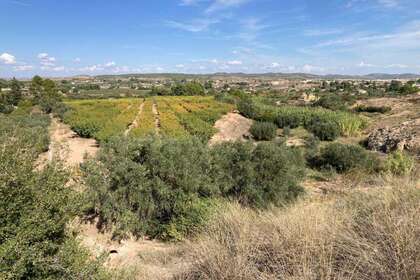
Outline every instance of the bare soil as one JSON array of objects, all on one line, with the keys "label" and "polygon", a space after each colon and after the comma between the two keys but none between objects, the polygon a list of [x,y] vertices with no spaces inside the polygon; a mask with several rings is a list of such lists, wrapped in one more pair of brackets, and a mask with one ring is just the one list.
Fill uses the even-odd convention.
[{"label": "bare soil", "polygon": [[249,130],[251,126],[253,121],[244,117],[237,113],[228,113],[215,123],[215,127],[218,131],[211,139],[209,142],[210,146],[219,143],[230,141],[244,141],[249,135]]},{"label": "bare soil", "polygon": [[372,121],[370,126],[367,130],[368,132],[378,128],[382,128],[388,126],[395,126],[401,124],[402,122],[419,119],[420,117],[420,91],[419,93],[399,98],[392,98],[386,97],[363,100],[358,101],[355,106],[359,105],[372,106],[383,106],[390,107],[391,111],[385,114],[378,114],[377,116],[373,116],[374,121]]},{"label": "bare soil", "polygon": [[172,275],[176,274],[187,263],[183,256],[183,244],[165,243],[152,240],[141,239],[137,240],[134,238],[126,239],[119,242],[112,240],[112,235],[108,232],[101,232],[97,229],[96,222],[90,223],[81,223],[75,220],[75,224],[71,226],[77,229],[78,233],[78,237],[83,245],[91,251],[94,257],[98,257],[105,253],[108,255],[105,261],[105,267],[118,270],[124,269],[130,271],[130,269],[137,279],[171,279]]},{"label": "bare soil", "polygon": [[156,134],[159,135],[160,133],[160,123],[158,107],[156,103],[157,102],[154,102],[152,107],[152,111],[155,117],[155,126]]},{"label": "bare soil", "polygon": [[50,133],[50,141],[49,150],[40,156],[39,161],[40,166],[44,166],[47,162],[51,161],[55,158],[59,159],[69,167],[74,167],[83,162],[85,155],[90,156],[94,156],[99,148],[98,143],[93,139],[80,138],[75,132],[71,130],[69,126],[63,123],[56,118],[52,118],[51,124],[49,129]]},{"label": "bare soil", "polygon": [[143,112],[144,102],[140,105],[138,113],[134,120],[133,121],[124,133],[124,136],[128,136],[132,129],[136,128],[138,127],[138,123],[140,119],[142,112]]}]

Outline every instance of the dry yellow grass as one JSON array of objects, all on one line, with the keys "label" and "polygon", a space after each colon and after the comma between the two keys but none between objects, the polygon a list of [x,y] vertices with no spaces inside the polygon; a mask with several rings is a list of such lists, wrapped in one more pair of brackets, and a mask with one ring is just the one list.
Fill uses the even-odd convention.
[{"label": "dry yellow grass", "polygon": [[260,213],[234,205],[228,205],[206,230],[204,235],[190,247],[189,258],[193,263],[176,279],[370,279],[396,279],[405,280],[418,279],[420,255],[419,243],[420,239],[420,190],[410,184],[403,187],[391,187],[352,193],[336,198],[323,201],[314,201],[304,200],[286,209],[275,209]]}]

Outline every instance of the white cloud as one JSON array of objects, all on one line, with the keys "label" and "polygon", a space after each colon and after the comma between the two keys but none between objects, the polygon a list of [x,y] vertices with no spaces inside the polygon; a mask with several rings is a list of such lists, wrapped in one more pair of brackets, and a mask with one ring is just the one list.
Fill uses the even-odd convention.
[{"label": "white cloud", "polygon": [[302,67],[302,71],[306,73],[323,72],[326,70],[322,67],[312,65],[308,64],[307,64]]},{"label": "white cloud", "polygon": [[378,0],[378,3],[382,5],[387,8],[393,8],[399,5],[399,0]]},{"label": "white cloud", "polygon": [[211,13],[216,11],[223,10],[229,8],[237,7],[246,3],[250,1],[251,0],[216,0],[207,8],[206,12],[209,13]]},{"label": "white cloud", "polygon": [[176,68],[183,68],[186,66],[183,64],[178,64],[177,63]]},{"label": "white cloud", "polygon": [[20,66],[16,66],[14,67],[14,71],[19,71],[17,72],[24,71],[29,71],[33,69],[34,67],[31,65],[18,65]]},{"label": "white cloud", "polygon": [[81,59],[78,57],[74,59],[73,62],[77,63],[81,62]]},{"label": "white cloud", "polygon": [[179,5],[184,6],[190,6],[197,5],[198,3],[206,1],[207,0],[181,0]]},{"label": "white cloud", "polygon": [[233,61],[228,61],[227,64],[230,65],[241,65],[244,63],[242,61],[236,60],[231,60]]},{"label": "white cloud", "polygon": [[109,62],[108,62],[103,66],[107,67],[111,67],[116,66],[116,63],[113,61]]},{"label": "white cloud", "polygon": [[40,69],[47,69],[47,68],[55,66],[56,58],[54,57],[49,56],[49,54],[47,53],[39,53],[37,57],[40,59],[40,63],[43,67]]},{"label": "white cloud", "polygon": [[377,67],[375,65],[368,63],[364,63],[366,62],[362,61],[357,65],[360,67]]},{"label": "white cloud", "polygon": [[15,56],[12,55],[8,53],[4,53],[0,55],[0,61],[4,63],[5,64],[14,64],[16,63],[16,59]]},{"label": "white cloud", "polygon": [[399,68],[403,69],[405,68],[409,68],[409,66],[404,64],[390,64],[392,65],[387,65],[386,68]]},{"label": "white cloud", "polygon": [[60,71],[64,71],[65,69],[65,67],[63,66],[56,66],[58,67],[53,67],[51,70],[59,72]]},{"label": "white cloud", "polygon": [[208,30],[208,29],[211,25],[219,23],[219,20],[215,19],[196,19],[189,22],[169,21],[165,23],[170,27],[183,30],[185,31],[194,32],[200,32]]},{"label": "white cloud", "polygon": [[84,72],[93,72],[105,70],[104,69],[102,66],[103,65],[97,64],[99,65],[93,65],[80,68],[79,71]]},{"label": "white cloud", "polygon": [[280,64],[276,62],[274,62],[271,64],[271,68],[276,68],[280,67]]},{"label": "white cloud", "polygon": [[323,36],[334,35],[342,33],[343,31],[339,29],[310,29],[304,31],[304,35],[310,37]]}]

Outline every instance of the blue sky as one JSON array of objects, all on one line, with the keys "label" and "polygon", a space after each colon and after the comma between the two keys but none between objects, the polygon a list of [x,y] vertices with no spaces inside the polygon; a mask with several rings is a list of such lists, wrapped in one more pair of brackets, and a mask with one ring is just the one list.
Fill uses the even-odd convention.
[{"label": "blue sky", "polygon": [[176,72],[189,73],[238,72],[252,73],[273,72],[303,72],[321,74],[333,73],[350,74],[363,74],[376,72],[393,73],[420,73],[420,0],[189,0],[121,0],[0,0],[0,77],[29,77],[35,74],[46,76],[67,76],[81,74],[95,75],[102,74]]}]

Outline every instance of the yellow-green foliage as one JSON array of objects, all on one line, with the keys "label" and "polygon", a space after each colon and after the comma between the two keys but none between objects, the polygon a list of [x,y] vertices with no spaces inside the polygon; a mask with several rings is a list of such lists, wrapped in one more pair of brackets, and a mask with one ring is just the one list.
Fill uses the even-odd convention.
[{"label": "yellow-green foliage", "polygon": [[278,107],[256,103],[252,105],[255,116],[255,119],[262,121],[267,121],[274,122],[281,128],[288,126],[292,128],[300,126],[307,126],[313,119],[336,122],[340,129],[340,134],[343,136],[358,136],[367,125],[368,123],[367,118],[352,113],[341,111],[333,111],[322,108],[287,106]]},{"label": "yellow-green foliage", "polygon": [[[170,96],[158,97],[154,99],[148,98],[144,100],[143,110],[137,122],[137,124],[131,131],[129,135],[135,137],[143,137],[155,133],[156,129],[155,118],[152,109],[155,100],[159,112],[160,128],[161,135],[178,138],[190,135],[194,135],[198,136],[204,140],[209,139],[215,132],[213,125],[222,115],[232,110],[233,105],[215,101],[213,97],[193,96],[182,96],[180,97]],[[122,135],[127,128],[133,121],[136,117],[143,99],[133,99],[95,100],[72,101],[67,103],[72,109],[65,117],[65,122],[69,124],[77,133],[83,137],[93,137],[101,141],[107,141],[110,137]]]},{"label": "yellow-green foliage", "polygon": [[84,137],[93,137],[101,141],[105,141],[113,136],[122,135],[125,130],[135,117],[138,111],[139,106],[143,100],[139,99],[116,99],[114,100],[82,100],[67,102],[71,109],[70,113],[65,116],[64,121],[68,124],[80,135]]},{"label": "yellow-green foliage", "polygon": [[397,151],[390,154],[389,154],[384,164],[384,171],[395,175],[406,175],[410,174],[413,170],[415,166],[415,164],[414,159],[407,154],[401,151]]},{"label": "yellow-green foliage", "polygon": [[161,133],[166,136],[173,137],[183,137],[189,135],[188,133],[180,123],[174,111],[169,104],[167,98],[157,97],[156,99],[159,113]]},{"label": "yellow-green foliage", "polygon": [[[183,96],[181,97],[159,97],[157,98],[161,121],[162,131],[166,130],[164,123],[167,122],[165,113],[168,109],[172,111],[170,118],[174,121],[173,117],[176,117],[178,122],[189,134],[197,136],[204,140],[207,140],[216,132],[213,126],[214,124],[220,117],[233,109],[233,105],[219,102],[212,97]],[[161,108],[163,102],[167,104]]]},{"label": "yellow-green foliage", "polygon": [[155,117],[152,110],[153,103],[153,99],[146,99],[144,103],[142,112],[138,121],[137,126],[131,131],[130,136],[138,137],[142,137],[156,133],[155,132]]}]

